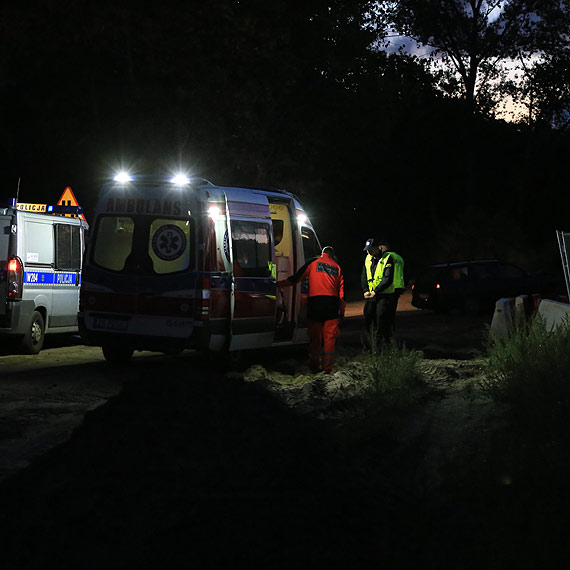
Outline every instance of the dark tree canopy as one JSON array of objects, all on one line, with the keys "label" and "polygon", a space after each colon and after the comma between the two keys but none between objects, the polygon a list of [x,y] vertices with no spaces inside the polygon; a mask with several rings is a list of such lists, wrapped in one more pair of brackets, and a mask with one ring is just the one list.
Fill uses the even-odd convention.
[{"label": "dark tree canopy", "polygon": [[528,52],[532,45],[531,34],[534,24],[536,2],[527,0],[404,0],[396,2],[380,2],[382,19],[386,26],[391,26],[399,33],[433,49],[432,56],[441,63],[441,84],[443,89],[451,94],[460,93],[470,110],[476,108],[487,112],[493,109],[498,95],[497,82],[506,76],[502,63],[522,52]]}]

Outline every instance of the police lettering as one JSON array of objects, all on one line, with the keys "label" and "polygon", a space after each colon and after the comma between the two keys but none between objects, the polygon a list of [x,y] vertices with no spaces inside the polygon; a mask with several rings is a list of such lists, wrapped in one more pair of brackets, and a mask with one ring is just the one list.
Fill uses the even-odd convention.
[{"label": "police lettering", "polygon": [[106,207],[106,212],[113,213],[159,215],[172,215],[177,216],[181,214],[182,210],[182,203],[179,201],[153,199],[136,199],[114,198],[109,198]]},{"label": "police lettering", "polygon": [[74,275],[72,274],[57,274],[56,279],[56,284],[73,284],[74,280],[73,279]]}]

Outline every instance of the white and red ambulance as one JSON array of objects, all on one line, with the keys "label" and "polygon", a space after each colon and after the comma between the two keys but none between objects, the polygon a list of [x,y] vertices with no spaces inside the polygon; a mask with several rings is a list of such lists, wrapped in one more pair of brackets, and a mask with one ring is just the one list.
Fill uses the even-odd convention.
[{"label": "white and red ambulance", "polygon": [[127,361],[136,349],[171,352],[188,348],[211,351],[230,351],[307,342],[305,284],[278,290],[276,282],[294,273],[306,260],[321,254],[319,241],[299,200],[291,193],[281,190],[216,186],[206,180],[178,177],[168,180],[120,175],[101,190],[84,265],[80,295],[79,326],[82,337],[90,344],[102,346],[105,357],[112,362]]}]

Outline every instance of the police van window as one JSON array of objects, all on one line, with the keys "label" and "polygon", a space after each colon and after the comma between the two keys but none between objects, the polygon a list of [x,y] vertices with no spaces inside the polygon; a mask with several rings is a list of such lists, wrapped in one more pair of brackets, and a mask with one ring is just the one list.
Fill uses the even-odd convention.
[{"label": "police van window", "polygon": [[128,217],[105,216],[99,219],[98,230],[94,237],[95,241],[93,257],[94,263],[103,268],[115,271],[122,271],[125,266],[125,262],[132,249],[134,229],[134,222],[132,218]]},{"label": "police van window", "polygon": [[238,273],[244,276],[259,276],[266,277],[271,274],[271,247],[269,225],[255,222],[234,221],[232,225],[232,243],[234,263],[239,270]]},{"label": "police van window", "polygon": [[159,274],[175,273],[187,269],[190,264],[190,223],[185,220],[161,219],[156,219],[151,223],[149,235],[149,254],[152,260],[154,271]]},{"label": "police van window", "polygon": [[79,226],[67,224],[55,224],[55,259],[56,269],[67,270],[81,270],[81,251],[80,230]]},{"label": "police van window", "polygon": [[301,231],[304,256],[305,261],[306,261],[312,258],[320,256],[321,251],[314,231],[308,228],[303,227]]},{"label": "police van window", "polygon": [[54,260],[54,232],[52,223],[42,223],[26,221],[25,225],[26,237],[26,247],[24,263],[30,263],[51,264]]}]

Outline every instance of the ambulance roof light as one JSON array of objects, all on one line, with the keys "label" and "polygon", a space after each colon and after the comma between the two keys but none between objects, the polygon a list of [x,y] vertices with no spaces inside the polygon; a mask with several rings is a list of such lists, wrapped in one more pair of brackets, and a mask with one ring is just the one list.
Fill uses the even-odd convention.
[{"label": "ambulance roof light", "polygon": [[307,224],[309,220],[307,215],[303,213],[299,213],[297,217],[298,223],[301,225]]},{"label": "ambulance roof light", "polygon": [[118,183],[127,183],[132,181],[133,179],[131,175],[126,171],[122,171],[117,173],[114,177],[114,181]]},{"label": "ambulance roof light", "polygon": [[179,173],[172,177],[170,181],[173,184],[177,186],[184,186],[189,184],[190,183],[190,179],[184,174],[183,173]]}]

